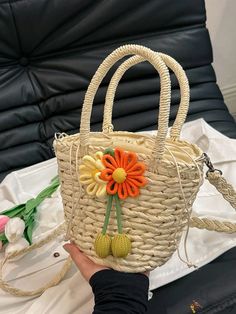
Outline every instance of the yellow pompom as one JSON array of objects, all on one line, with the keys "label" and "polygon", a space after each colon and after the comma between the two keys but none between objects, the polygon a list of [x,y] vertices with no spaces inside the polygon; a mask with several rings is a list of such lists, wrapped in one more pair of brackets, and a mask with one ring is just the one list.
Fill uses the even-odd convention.
[{"label": "yellow pompom", "polygon": [[109,235],[105,234],[105,235],[101,233],[102,234],[98,234],[95,240],[94,246],[95,250],[96,253],[99,257],[104,258],[111,254],[111,239]]},{"label": "yellow pompom", "polygon": [[113,256],[121,258],[121,257],[125,257],[130,253],[131,249],[131,242],[128,236],[124,234],[118,234],[117,236],[116,234],[112,240],[111,247]]}]

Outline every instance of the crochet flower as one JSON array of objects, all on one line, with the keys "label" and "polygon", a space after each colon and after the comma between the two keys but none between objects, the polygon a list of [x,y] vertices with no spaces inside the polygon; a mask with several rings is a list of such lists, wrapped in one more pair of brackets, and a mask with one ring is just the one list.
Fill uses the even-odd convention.
[{"label": "crochet flower", "polygon": [[139,189],[147,184],[147,181],[143,174],[145,170],[145,164],[137,161],[137,155],[132,152],[125,152],[120,148],[116,148],[113,157],[109,154],[105,154],[102,158],[102,163],[105,165],[106,169],[102,170],[101,173],[100,178],[105,181],[108,181],[106,188],[107,193],[114,196],[117,192],[119,199],[125,199],[129,196],[134,197],[138,196],[140,192]]},{"label": "crochet flower", "polygon": [[105,167],[104,166],[101,160],[103,156],[103,152],[96,152],[94,156],[94,157],[87,155],[85,155],[82,159],[82,164],[79,166],[80,176],[79,178],[81,183],[87,185],[86,191],[88,195],[95,196],[95,195],[99,198],[104,197],[106,194],[106,188],[107,182],[103,180],[100,178],[101,172]]}]

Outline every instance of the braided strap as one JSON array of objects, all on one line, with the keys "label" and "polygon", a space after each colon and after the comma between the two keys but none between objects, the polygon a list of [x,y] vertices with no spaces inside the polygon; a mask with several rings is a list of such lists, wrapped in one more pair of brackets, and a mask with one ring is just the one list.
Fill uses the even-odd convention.
[{"label": "braided strap", "polygon": [[213,220],[208,218],[206,218],[192,217],[190,221],[190,227],[195,227],[201,229],[205,229],[210,231],[214,231],[227,233],[231,234],[236,232],[236,223],[233,223],[226,221]]},{"label": "braided strap", "polygon": [[32,251],[33,250],[37,248],[39,248],[48,243],[52,240],[56,238],[60,235],[64,234],[65,230],[65,224],[62,224],[57,228],[48,236],[37,243],[35,243],[29,247],[12,253],[12,254],[7,255],[9,256],[3,260],[0,266],[0,288],[5,291],[13,295],[18,296],[32,296],[41,294],[47,289],[58,284],[64,277],[70,268],[72,261],[70,257],[69,256],[60,271],[46,284],[44,286],[32,291],[26,291],[13,287],[5,281],[3,279],[2,273],[3,267],[6,263],[9,260],[13,258]]},{"label": "braided strap", "polygon": [[215,186],[217,190],[221,193],[225,200],[226,200],[230,203],[232,207],[236,209],[236,192],[231,184],[227,183],[226,179],[223,177],[222,176],[220,172],[216,170],[217,171],[208,171],[206,178],[211,184]]},{"label": "braided strap", "polygon": [[[230,203],[232,207],[236,209],[236,193],[232,185],[228,183],[224,177],[222,177],[222,173],[218,170],[214,169],[213,171],[208,171],[206,177],[206,178],[211,184],[215,186],[217,190],[221,193],[225,200],[226,200]],[[191,227],[195,227],[201,229],[205,229],[211,231],[223,232],[231,234],[236,232],[236,223],[234,223],[227,221],[221,221],[207,218],[203,218],[193,217],[190,220],[190,225]]]}]

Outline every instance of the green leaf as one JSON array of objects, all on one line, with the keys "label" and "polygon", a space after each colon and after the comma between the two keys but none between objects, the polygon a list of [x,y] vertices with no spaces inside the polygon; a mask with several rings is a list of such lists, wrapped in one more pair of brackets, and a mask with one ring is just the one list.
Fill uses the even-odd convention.
[{"label": "green leaf", "polygon": [[59,185],[60,184],[55,183],[53,184],[39,193],[39,194],[36,198],[36,200],[40,200],[41,201],[48,197],[50,197],[57,189]]},{"label": "green leaf", "polygon": [[11,218],[14,217],[20,217],[24,211],[25,209],[25,204],[21,204],[17,205],[10,209],[6,210],[2,212],[1,211],[1,215],[5,215]]},{"label": "green leaf", "polygon": [[32,210],[40,204],[40,201],[36,199],[31,199],[27,201],[25,207],[24,215],[30,212],[32,212]]},{"label": "green leaf", "polygon": [[30,220],[32,216],[34,216],[36,212],[36,208],[32,209],[32,211],[28,213],[23,216],[23,219],[25,222],[26,227],[28,225],[28,221]]},{"label": "green leaf", "polygon": [[8,241],[4,233],[3,233],[1,234],[0,235],[0,241]]},{"label": "green leaf", "polygon": [[24,236],[27,241],[31,244],[31,243],[28,237],[27,233],[27,229],[25,229],[24,232]]},{"label": "green leaf", "polygon": [[52,185],[56,185],[59,186],[60,184],[59,177],[57,174],[53,179],[52,177],[51,183]]},{"label": "green leaf", "polygon": [[37,211],[37,208],[33,208],[32,211],[24,215],[24,218],[23,216],[25,223],[26,227],[28,227],[32,222],[33,221],[35,220],[35,215]]},{"label": "green leaf", "polygon": [[24,234],[26,239],[27,239],[30,244],[32,244],[32,239],[33,229],[35,225],[35,222],[33,217],[30,217],[32,218],[28,221],[28,225],[25,230]]}]

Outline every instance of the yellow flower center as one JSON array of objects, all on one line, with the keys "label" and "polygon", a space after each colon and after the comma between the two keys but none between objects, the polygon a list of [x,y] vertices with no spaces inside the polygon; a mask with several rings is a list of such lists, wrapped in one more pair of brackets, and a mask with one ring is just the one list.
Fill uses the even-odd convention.
[{"label": "yellow flower center", "polygon": [[98,169],[94,169],[94,171],[93,169],[91,173],[93,178],[95,179],[95,175],[100,171]]},{"label": "yellow flower center", "polygon": [[126,173],[124,169],[122,168],[118,168],[113,172],[112,177],[113,178],[115,182],[119,183],[123,183],[126,179],[127,174]]}]

